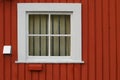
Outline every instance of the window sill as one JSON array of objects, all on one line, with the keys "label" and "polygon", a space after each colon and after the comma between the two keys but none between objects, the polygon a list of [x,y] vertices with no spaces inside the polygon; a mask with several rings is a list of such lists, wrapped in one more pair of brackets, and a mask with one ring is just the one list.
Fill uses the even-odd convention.
[{"label": "window sill", "polygon": [[25,61],[15,61],[15,63],[84,63],[84,61],[76,60],[38,60],[40,61],[32,60],[27,60]]}]

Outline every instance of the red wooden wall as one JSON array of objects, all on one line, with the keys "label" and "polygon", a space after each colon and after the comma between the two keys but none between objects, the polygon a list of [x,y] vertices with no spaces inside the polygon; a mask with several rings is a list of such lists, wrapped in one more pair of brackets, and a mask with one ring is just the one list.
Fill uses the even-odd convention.
[{"label": "red wooden wall", "polygon": [[[120,80],[120,0],[0,0],[0,80]],[[37,2],[43,2],[72,3],[82,3],[82,32],[83,36],[82,38],[83,60],[86,62],[83,64],[36,64],[44,66],[42,71],[32,71],[28,70],[28,68],[29,64],[16,64],[15,62],[17,59],[17,7],[16,3],[20,2],[18,3]],[[8,44],[12,45],[12,55],[3,55],[2,50],[3,52],[3,45],[7,45]]]}]

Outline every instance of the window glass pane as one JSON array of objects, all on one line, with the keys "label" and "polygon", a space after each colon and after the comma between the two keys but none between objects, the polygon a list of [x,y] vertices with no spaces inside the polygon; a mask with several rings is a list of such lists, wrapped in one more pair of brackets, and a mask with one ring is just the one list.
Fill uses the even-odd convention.
[{"label": "window glass pane", "polygon": [[37,37],[39,36],[35,37],[37,36],[32,37],[34,36],[29,36],[29,55],[32,56],[48,56],[48,37]]},{"label": "window glass pane", "polygon": [[70,37],[58,36],[53,37],[52,35],[51,40],[51,56],[70,56]]},{"label": "window glass pane", "polygon": [[51,34],[70,34],[70,15],[51,15],[51,28],[50,26],[51,30]]},{"label": "window glass pane", "polygon": [[47,34],[48,32],[48,15],[29,15],[29,34]]}]

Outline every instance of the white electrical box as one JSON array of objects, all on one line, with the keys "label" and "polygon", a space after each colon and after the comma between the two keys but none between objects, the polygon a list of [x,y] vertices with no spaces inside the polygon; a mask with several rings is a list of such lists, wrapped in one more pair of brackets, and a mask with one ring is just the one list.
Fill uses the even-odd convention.
[{"label": "white electrical box", "polygon": [[5,45],[3,48],[3,54],[11,54],[11,46],[9,45]]}]

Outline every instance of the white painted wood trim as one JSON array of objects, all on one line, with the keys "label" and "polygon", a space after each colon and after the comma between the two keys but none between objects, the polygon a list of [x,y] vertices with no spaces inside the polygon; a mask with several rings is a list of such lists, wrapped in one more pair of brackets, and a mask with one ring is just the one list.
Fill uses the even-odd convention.
[{"label": "white painted wood trim", "polygon": [[20,61],[15,61],[15,63],[84,63],[84,61],[75,60],[69,59],[67,59],[65,60],[66,59],[62,60],[60,59],[54,60],[55,59],[51,60],[41,59],[40,61],[38,60],[33,60],[29,59],[31,60],[27,59],[26,61],[22,61],[18,60]]},{"label": "white painted wood trim", "polygon": [[[18,16],[18,59],[17,63],[23,63],[21,62],[26,63],[83,63],[82,58],[82,33],[81,29],[82,31],[81,14],[82,14],[81,9],[81,4],[79,3],[19,3],[17,4]],[[53,11],[53,14],[62,14],[71,15],[71,36],[70,34],[71,38],[71,59],[50,59],[49,56],[47,60],[39,58],[40,59],[35,59],[35,58],[34,56],[31,60],[31,58],[27,58],[29,57],[28,54],[27,50],[28,50],[27,36],[28,32],[27,32],[28,30],[26,26],[28,26],[27,23],[27,19],[26,21],[27,13],[28,15],[30,11],[30,14],[38,14],[39,11],[41,15],[42,14],[44,14],[40,12],[51,12],[50,15]],[[63,36],[70,36],[68,35],[60,35]],[[57,12],[64,12],[62,13],[55,13]],[[50,36],[55,36],[53,35],[47,35]],[[28,35],[31,36],[33,35]],[[57,34],[56,36],[58,36]],[[69,13],[66,13],[67,12]]]}]

